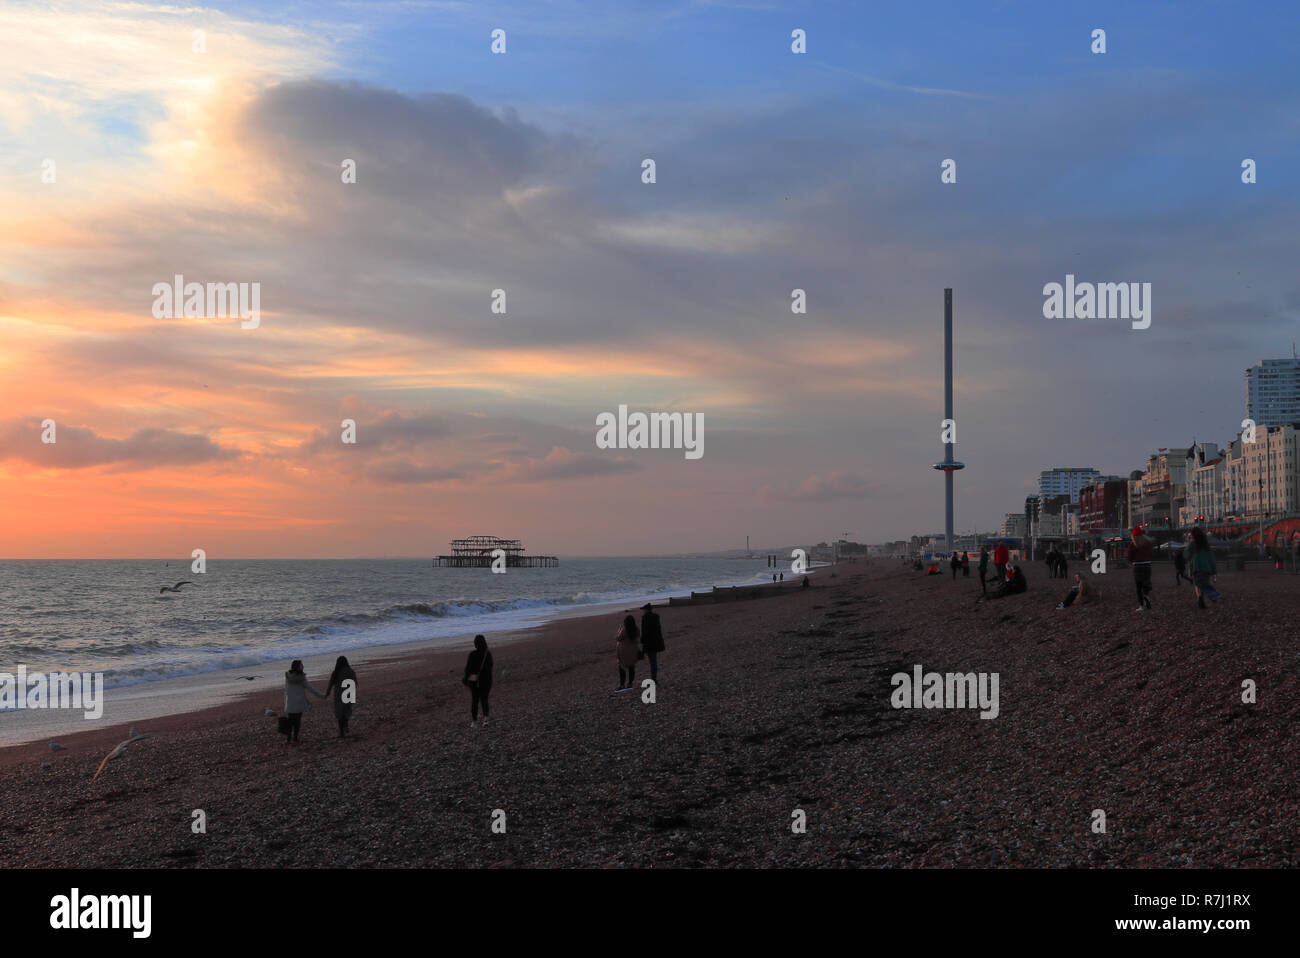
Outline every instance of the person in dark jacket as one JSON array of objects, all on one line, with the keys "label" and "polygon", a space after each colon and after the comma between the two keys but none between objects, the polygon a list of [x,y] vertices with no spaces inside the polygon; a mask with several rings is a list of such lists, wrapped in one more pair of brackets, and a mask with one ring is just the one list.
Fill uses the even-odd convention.
[{"label": "person in dark jacket", "polygon": [[968,553],[963,551],[961,554],[961,564],[963,577],[970,578],[970,562]]},{"label": "person in dark jacket", "polygon": [[959,567],[960,569],[960,560],[955,550],[950,559],[950,566],[953,580],[955,581]]},{"label": "person in dark jacket", "polygon": [[990,558],[988,550],[986,545],[982,545],[980,555],[978,567],[978,571],[982,594],[986,594],[986,580]]},{"label": "person in dark jacket", "polygon": [[471,727],[476,727],[480,703],[483,711],[483,725],[489,724],[489,695],[492,683],[493,658],[488,648],[485,636],[479,634],[474,637],[474,650],[469,653],[462,681],[471,691]]},{"label": "person in dark jacket", "polygon": [[1173,559],[1176,572],[1176,586],[1181,584],[1182,579],[1186,578],[1189,583],[1193,583],[1192,577],[1186,574],[1186,558],[1184,549],[1175,549]]},{"label": "person in dark jacket", "polygon": [[1192,532],[1191,559],[1191,567],[1193,578],[1194,591],[1197,596],[1198,608],[1206,608],[1205,600],[1206,596],[1217,603],[1223,596],[1215,589],[1213,581],[1217,576],[1217,569],[1214,555],[1205,532],[1199,528],[1194,528]]},{"label": "person in dark jacket", "polygon": [[1144,534],[1142,527],[1133,527],[1132,532],[1132,541],[1127,550],[1127,558],[1132,565],[1135,585],[1139,603],[1137,611],[1149,610],[1151,606],[1149,596],[1152,586],[1151,564],[1154,542]]},{"label": "person in dark jacket", "polygon": [[657,683],[658,655],[665,651],[665,645],[659,616],[653,610],[652,603],[647,603],[642,608],[644,612],[641,621],[641,646],[647,657],[650,665],[651,679]]},{"label": "person in dark jacket", "polygon": [[324,695],[327,698],[333,690],[334,695],[333,708],[338,725],[340,738],[347,736],[349,723],[355,703],[357,675],[350,666],[345,656],[339,656],[336,661],[336,665],[329,679]]}]

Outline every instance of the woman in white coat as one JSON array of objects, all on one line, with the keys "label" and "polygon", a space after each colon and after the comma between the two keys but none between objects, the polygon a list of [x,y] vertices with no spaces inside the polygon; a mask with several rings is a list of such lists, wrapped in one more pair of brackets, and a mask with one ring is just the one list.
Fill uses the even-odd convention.
[{"label": "woman in white coat", "polygon": [[302,713],[310,708],[308,692],[320,698],[325,698],[324,694],[314,688],[307,679],[301,660],[294,660],[291,664],[290,670],[285,673],[285,713],[288,720],[287,738],[286,744],[298,742]]}]

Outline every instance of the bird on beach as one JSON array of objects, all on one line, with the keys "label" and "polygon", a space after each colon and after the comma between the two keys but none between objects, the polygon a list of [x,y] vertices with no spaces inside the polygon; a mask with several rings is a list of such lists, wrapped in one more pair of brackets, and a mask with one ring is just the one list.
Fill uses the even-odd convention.
[{"label": "bird on beach", "polygon": [[160,593],[171,592],[175,593],[180,591],[182,586],[188,584],[197,584],[189,580],[185,580],[176,583],[174,586],[164,586],[160,587]]},{"label": "bird on beach", "polygon": [[52,741],[49,744],[50,751],[55,751],[66,750],[66,747],[56,742]]},{"label": "bird on beach", "polygon": [[111,760],[122,754],[125,748],[133,743],[149,738],[156,737],[156,733],[146,733],[129,738],[118,744],[112,752],[108,754],[101,763],[91,781],[97,779],[104,766]]},{"label": "bird on beach", "polygon": [[129,730],[128,738],[135,738],[139,734],[135,728],[131,727]]},{"label": "bird on beach", "polygon": [[276,710],[268,707],[269,708],[265,708],[264,713],[267,716],[275,717],[277,714]]}]

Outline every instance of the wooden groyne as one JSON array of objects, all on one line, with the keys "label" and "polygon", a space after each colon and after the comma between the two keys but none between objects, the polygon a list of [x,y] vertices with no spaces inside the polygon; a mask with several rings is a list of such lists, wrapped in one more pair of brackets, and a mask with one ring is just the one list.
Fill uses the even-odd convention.
[{"label": "wooden groyne", "polygon": [[802,586],[797,580],[788,584],[782,583],[777,585],[763,583],[751,585],[728,587],[716,587],[706,592],[692,592],[690,596],[669,597],[669,606],[685,606],[737,601],[770,597],[794,593],[802,591]]}]

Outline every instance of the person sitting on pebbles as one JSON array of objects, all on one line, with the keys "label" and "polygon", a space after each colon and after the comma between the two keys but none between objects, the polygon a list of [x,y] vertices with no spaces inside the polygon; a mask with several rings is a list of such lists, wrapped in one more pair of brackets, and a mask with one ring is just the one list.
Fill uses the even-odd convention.
[{"label": "person sitting on pebbles", "polygon": [[1064,599],[1057,605],[1056,610],[1068,608],[1077,601],[1081,604],[1088,604],[1097,598],[1098,593],[1089,580],[1080,573],[1076,573],[1074,577],[1074,583]]},{"label": "person sitting on pebbles", "polygon": [[1019,565],[1008,565],[1005,580],[994,592],[979,598],[986,599],[996,599],[1010,595],[1023,593],[1027,591],[1027,582],[1023,572]]}]

